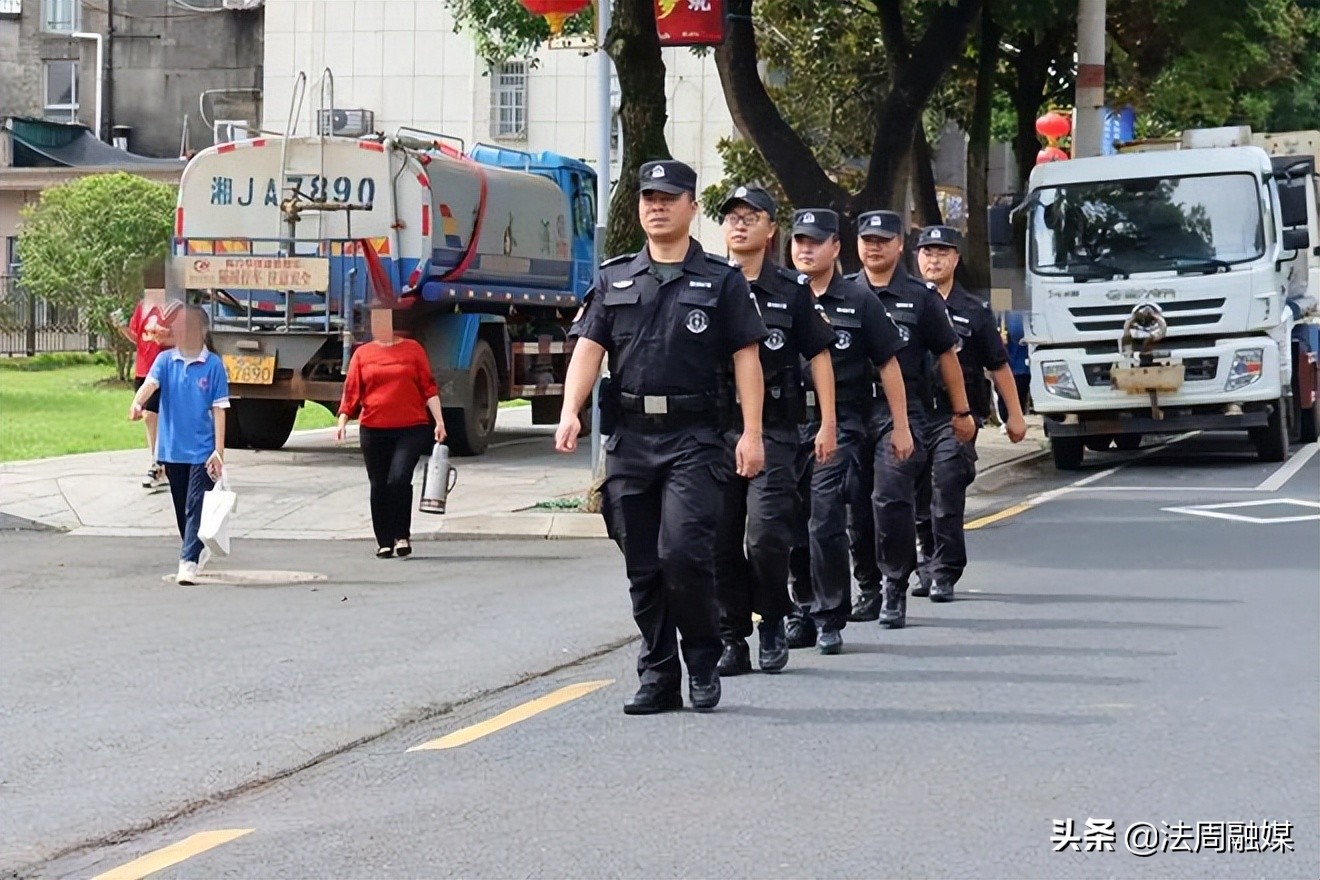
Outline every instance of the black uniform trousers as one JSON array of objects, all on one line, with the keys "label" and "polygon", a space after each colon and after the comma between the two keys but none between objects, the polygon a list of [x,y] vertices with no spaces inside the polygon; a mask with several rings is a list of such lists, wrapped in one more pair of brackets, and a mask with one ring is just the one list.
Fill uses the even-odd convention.
[{"label": "black uniform trousers", "polygon": [[875,451],[879,438],[874,432],[877,425],[873,419],[868,419],[866,441],[857,458],[857,474],[858,486],[866,487],[864,497],[849,506],[848,519],[849,547],[853,563],[853,575],[861,595],[880,593],[882,586],[882,576],[879,568],[874,513],[872,506],[871,491],[875,477]]},{"label": "black uniform trousers", "polygon": [[851,576],[849,564],[848,507],[864,504],[870,489],[858,479],[861,472],[859,457],[868,445],[866,412],[840,405],[837,415],[838,439],[836,455],[826,464],[814,463],[811,480],[811,507],[809,519],[811,576],[813,585],[811,616],[816,626],[824,630],[839,630],[845,627],[851,608]]},{"label": "black uniform trousers", "polygon": [[977,457],[974,440],[965,444],[958,441],[946,416],[937,414],[928,423],[925,434],[930,459],[918,483],[916,499],[916,525],[918,540],[918,575],[922,584],[927,587],[934,583],[951,586],[957,583],[967,565],[967,557],[964,524],[967,489],[975,479]]},{"label": "black uniform trousers", "polygon": [[906,586],[917,564],[915,514],[916,488],[928,460],[928,452],[924,444],[927,415],[923,410],[909,408],[909,422],[915,450],[906,461],[899,462],[893,454],[891,439],[893,420],[886,408],[878,407],[872,418],[872,431],[875,437],[872,504],[878,565],[884,581]]},{"label": "black uniform trousers", "polygon": [[799,439],[797,425],[764,428],[763,433],[765,467],[762,473],[749,481],[736,474],[735,449],[741,433],[736,431],[725,434],[726,500],[717,531],[716,576],[720,606],[720,635],[725,640],[745,639],[752,634],[752,612],[769,621],[784,618],[793,611],[787,584],[790,551],[793,545],[794,522],[797,511],[797,463]]},{"label": "black uniform trousers", "polygon": [[809,616],[814,589],[812,585],[810,539],[811,486],[814,464],[815,438],[819,430],[819,422],[810,422],[799,427],[798,444],[795,457],[796,505],[793,516],[792,547],[789,558],[789,592],[791,601],[794,606],[793,616],[805,618]]},{"label": "black uniform trousers", "polygon": [[657,431],[630,429],[626,415],[607,443],[606,476],[601,488],[603,513],[609,535],[624,553],[635,622],[643,639],[637,664],[640,682],[677,690],[681,683],[680,649],[690,675],[706,675],[714,671],[722,650],[715,577],[715,548],[717,526],[723,505],[726,479],[724,441],[714,424]]}]

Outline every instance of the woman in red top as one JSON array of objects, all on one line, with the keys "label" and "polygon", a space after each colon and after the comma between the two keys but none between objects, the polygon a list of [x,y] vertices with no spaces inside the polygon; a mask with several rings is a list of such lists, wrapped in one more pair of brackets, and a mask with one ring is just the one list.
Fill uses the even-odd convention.
[{"label": "woman in red top", "polygon": [[379,558],[405,557],[411,554],[410,535],[413,474],[419,460],[433,442],[444,442],[445,433],[438,391],[425,350],[416,341],[392,335],[392,313],[387,309],[372,309],[372,340],[356,349],[351,358],[339,411],[337,439],[343,440],[349,418],[359,418],[359,440],[370,484],[370,505]]},{"label": "woman in red top", "polygon": [[[136,304],[127,325],[118,328],[120,333],[135,346],[134,391],[140,389],[160,352],[174,347],[170,325],[180,305],[177,301],[167,301],[163,289],[147,289],[142,300]],[[165,472],[155,453],[160,394],[157,390],[143,406],[148,448],[152,463],[142,484],[144,488],[156,488],[166,485]]]}]

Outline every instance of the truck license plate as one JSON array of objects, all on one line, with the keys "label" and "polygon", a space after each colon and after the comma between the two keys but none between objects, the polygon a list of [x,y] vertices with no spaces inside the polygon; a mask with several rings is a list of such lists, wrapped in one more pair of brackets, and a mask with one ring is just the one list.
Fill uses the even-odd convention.
[{"label": "truck license plate", "polygon": [[1151,392],[1175,392],[1181,388],[1184,378],[1185,368],[1182,363],[1142,367],[1125,367],[1116,365],[1111,368],[1111,383],[1113,388],[1132,394],[1145,394]]},{"label": "truck license plate", "polygon": [[224,355],[222,359],[226,369],[228,381],[234,384],[267,385],[272,384],[274,379],[276,359],[275,355]]}]

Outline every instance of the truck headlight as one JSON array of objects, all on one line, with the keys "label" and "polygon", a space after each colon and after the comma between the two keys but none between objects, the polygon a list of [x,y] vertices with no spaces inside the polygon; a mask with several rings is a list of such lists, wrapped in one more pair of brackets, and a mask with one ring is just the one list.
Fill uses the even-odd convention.
[{"label": "truck headlight", "polygon": [[1231,365],[1225,387],[1225,391],[1234,391],[1245,387],[1259,380],[1262,374],[1263,360],[1263,348],[1254,348],[1241,350],[1237,352]]},{"label": "truck headlight", "polygon": [[1047,391],[1051,394],[1060,397],[1071,399],[1080,399],[1080,394],[1066,363],[1062,361],[1048,361],[1041,364],[1043,382]]}]

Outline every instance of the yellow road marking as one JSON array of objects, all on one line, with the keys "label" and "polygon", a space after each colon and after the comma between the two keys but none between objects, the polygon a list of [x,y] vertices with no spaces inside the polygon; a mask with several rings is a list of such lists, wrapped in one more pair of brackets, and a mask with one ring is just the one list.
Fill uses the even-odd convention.
[{"label": "yellow road marking", "polygon": [[973,520],[964,526],[965,531],[979,529],[1022,513],[1035,506],[1026,502],[1013,505],[996,513]]},{"label": "yellow road marking", "polygon": [[407,751],[438,750],[455,748],[492,734],[565,703],[578,699],[613,683],[613,679],[584,682],[567,686],[508,710],[494,717],[408,749]]},{"label": "yellow road marking", "polygon": [[197,833],[176,843],[153,852],[97,876],[92,880],[137,880],[177,864],[187,859],[251,833],[255,829],[230,829]]}]

